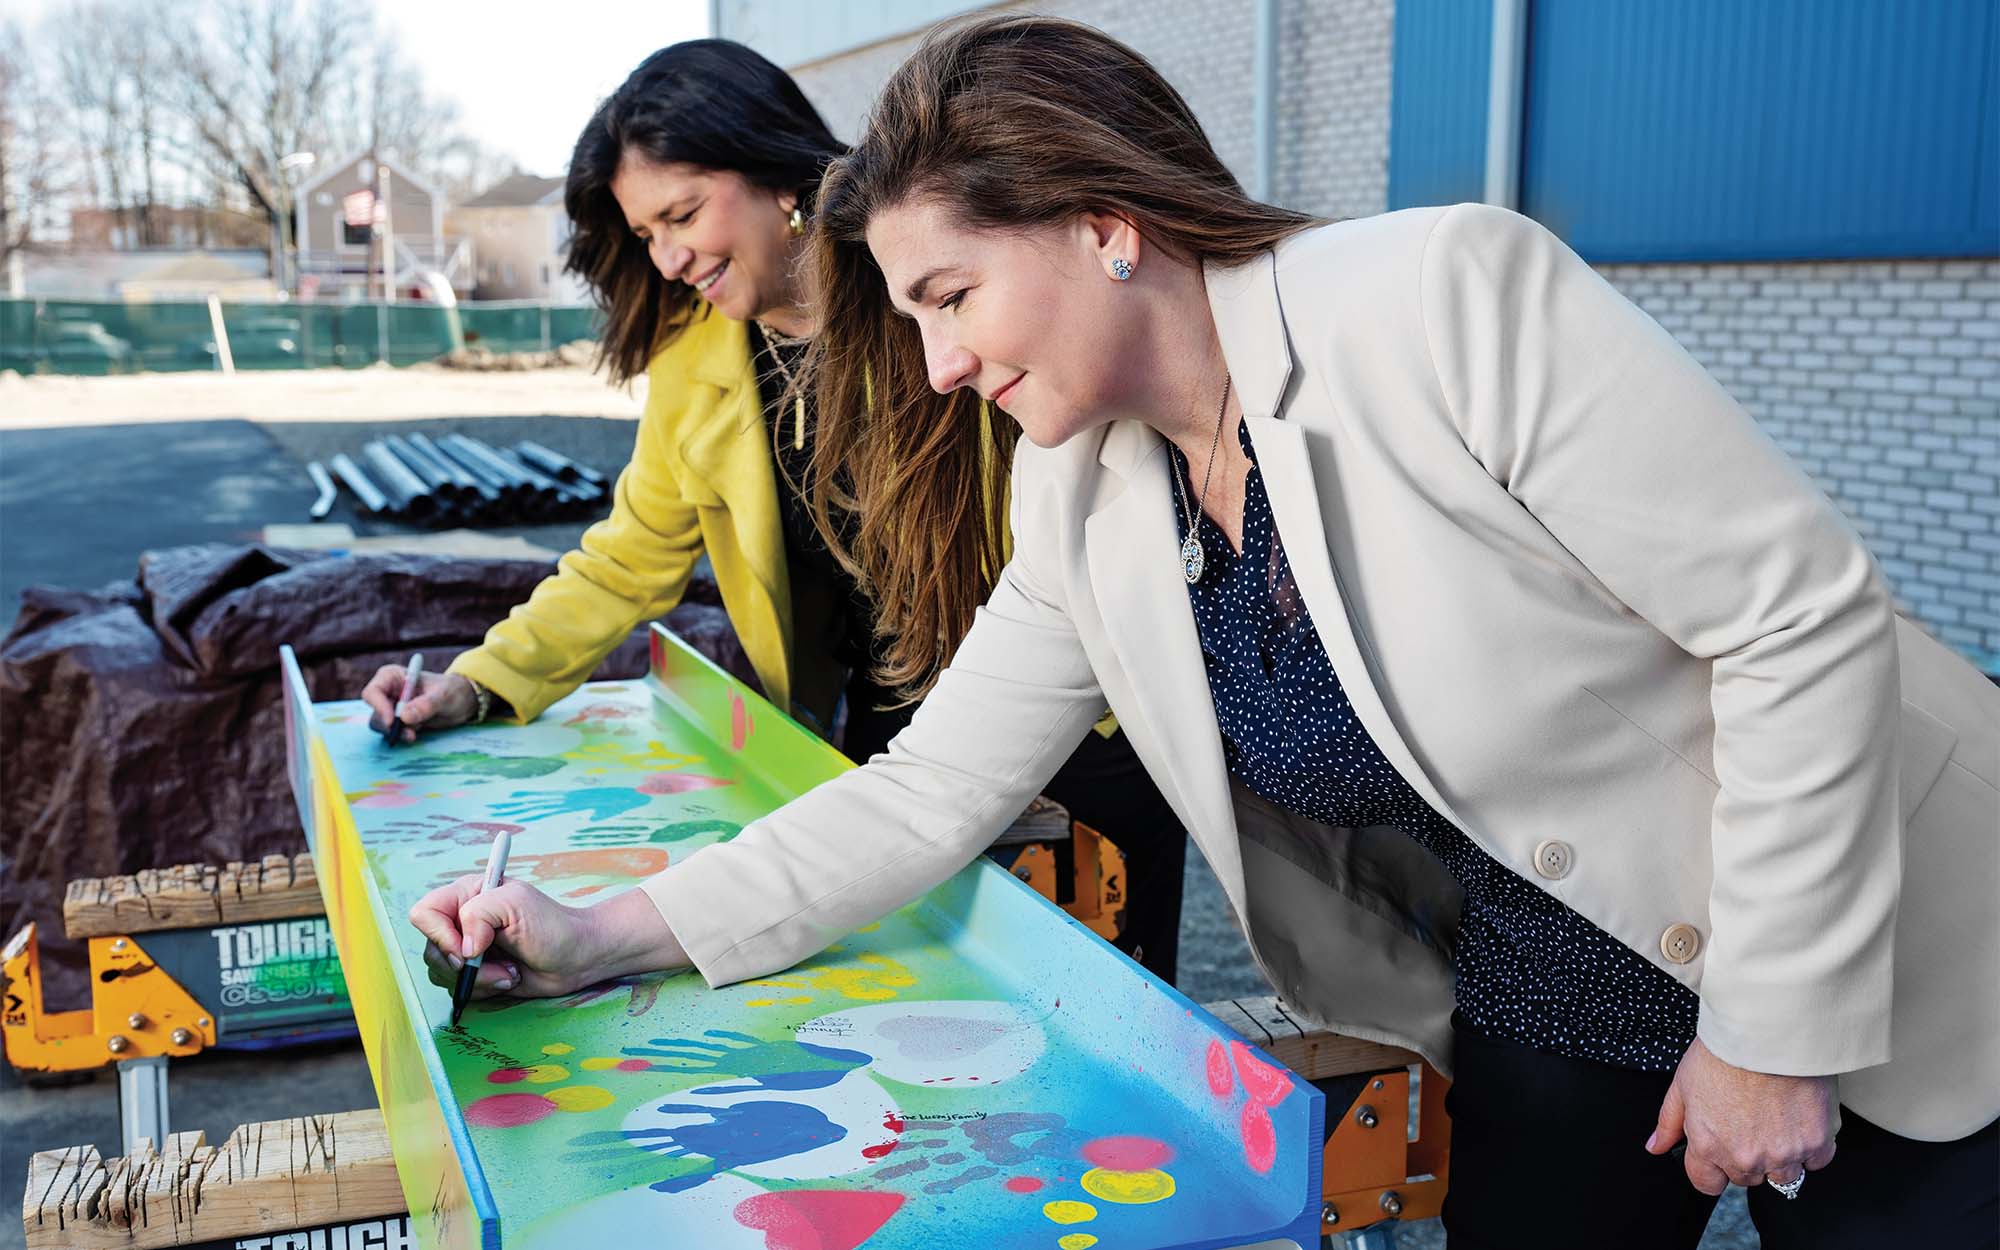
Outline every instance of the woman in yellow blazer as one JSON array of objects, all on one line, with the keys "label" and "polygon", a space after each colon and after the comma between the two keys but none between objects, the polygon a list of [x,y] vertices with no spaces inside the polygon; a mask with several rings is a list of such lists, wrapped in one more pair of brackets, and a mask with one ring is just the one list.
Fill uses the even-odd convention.
[{"label": "woman in yellow blazer", "polygon": [[[799,491],[814,435],[810,404],[790,387],[815,321],[797,264],[822,169],[845,150],[785,72],[739,43],[700,39],[651,55],[590,118],[572,155],[564,202],[574,227],[566,265],[591,285],[607,317],[602,353],[617,383],[645,373],[650,388],[631,463],[619,476],[611,516],[591,528],[533,595],[441,674],[427,674],[402,713],[407,735],[498,716],[526,723],[576,687],[639,624],[663,616],[681,601],[697,561],[707,555],[732,625],[768,699],[828,737],[844,699],[843,751],[860,762],[882,751],[911,716],[885,685],[869,599],[821,541]],[[1121,736],[1091,735],[1044,791],[1115,842],[1126,855],[1128,911],[1119,944],[1167,980],[1175,970],[1186,833]],[[373,676],[362,695],[386,726],[405,678],[393,664]],[[964,595],[982,598],[998,571],[1004,534],[991,534],[990,575]]]}]

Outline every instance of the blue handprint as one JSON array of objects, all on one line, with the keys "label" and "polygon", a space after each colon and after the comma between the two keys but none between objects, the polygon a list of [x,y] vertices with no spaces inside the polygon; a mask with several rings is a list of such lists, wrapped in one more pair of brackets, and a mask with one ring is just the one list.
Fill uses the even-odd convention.
[{"label": "blue handprint", "polygon": [[651,797],[629,787],[594,787],[581,789],[558,791],[514,791],[509,800],[491,805],[490,814],[504,818],[531,822],[557,816],[585,813],[594,821],[612,820],[644,806]]},{"label": "blue handprint", "polygon": [[624,1047],[621,1054],[660,1060],[651,1065],[657,1071],[697,1071],[708,1069],[722,1075],[748,1078],[748,1084],[708,1086],[693,1091],[703,1095],[770,1090],[792,1092],[831,1087],[850,1071],[871,1063],[871,1056],[861,1052],[788,1040],[766,1041],[740,1032],[712,1029],[703,1032],[711,1041],[683,1038],[654,1038],[647,1047]]},{"label": "blue handprint", "polygon": [[700,1157],[710,1161],[704,1169],[654,1182],[650,1188],[666,1194],[695,1188],[721,1172],[802,1153],[845,1139],[847,1131],[810,1106],[780,1101],[758,1101],[717,1108],[678,1103],[662,1103],[654,1110],[665,1114],[685,1113],[708,1117],[708,1122],[674,1127],[591,1132],[572,1139],[572,1146],[584,1148],[566,1155],[566,1161],[588,1163],[608,1162],[632,1147],[669,1158]]}]

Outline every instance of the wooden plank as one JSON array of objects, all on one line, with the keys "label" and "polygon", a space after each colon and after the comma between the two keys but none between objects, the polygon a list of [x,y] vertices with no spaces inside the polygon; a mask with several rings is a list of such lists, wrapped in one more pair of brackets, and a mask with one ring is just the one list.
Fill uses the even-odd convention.
[{"label": "wooden plank", "polygon": [[311,856],[302,852],[295,856],[271,855],[258,862],[215,865],[187,864],[114,877],[80,879],[69,883],[64,902],[65,931],[74,938],[122,934],[314,915],[324,911]]},{"label": "wooden plank", "polygon": [[1258,997],[1204,1004],[1207,1010],[1254,1044],[1261,1046],[1287,1067],[1309,1080],[1396,1068],[1422,1062],[1421,1056],[1410,1050],[1311,1028],[1294,1019],[1275,997]]},{"label": "wooden plank", "polygon": [[174,1134],[163,1149],[106,1161],[93,1146],[38,1153],[31,1158],[22,1215],[28,1250],[138,1250],[296,1230],[333,1222],[400,1213],[406,1209],[381,1114],[373,1109],[240,1126],[221,1147],[209,1147],[200,1132]]}]

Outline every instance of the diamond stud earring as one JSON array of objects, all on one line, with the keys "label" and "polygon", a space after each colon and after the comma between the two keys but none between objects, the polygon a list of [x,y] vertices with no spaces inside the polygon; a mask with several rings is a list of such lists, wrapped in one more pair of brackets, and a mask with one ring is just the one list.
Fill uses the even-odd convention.
[{"label": "diamond stud earring", "polygon": [[1128,280],[1133,274],[1133,265],[1123,257],[1113,259],[1111,267],[1114,280],[1122,282]]}]

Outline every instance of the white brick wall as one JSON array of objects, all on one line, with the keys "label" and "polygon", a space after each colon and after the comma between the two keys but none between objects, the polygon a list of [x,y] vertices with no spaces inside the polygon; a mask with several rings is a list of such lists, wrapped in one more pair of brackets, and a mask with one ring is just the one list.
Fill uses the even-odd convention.
[{"label": "white brick wall", "polygon": [[[2000,673],[2000,260],[1605,266],[1607,277],[1671,331],[1808,471],[1852,519],[1875,552],[1904,610],[1991,672]],[[1278,154],[1275,200],[1332,218],[1362,216],[1386,209],[1394,0],[1280,0]],[[1149,57],[1188,99],[1219,152],[1246,187],[1253,185],[1253,0],[1063,0],[993,6],[1071,17],[1104,29]],[[853,138],[875,90],[917,44],[911,36],[792,69],[838,134]]]},{"label": "white brick wall", "polygon": [[2000,260],[1931,261],[1605,266],[1605,276],[1673,333],[1837,502],[1867,540],[1906,612],[1990,671],[2000,672]]}]

